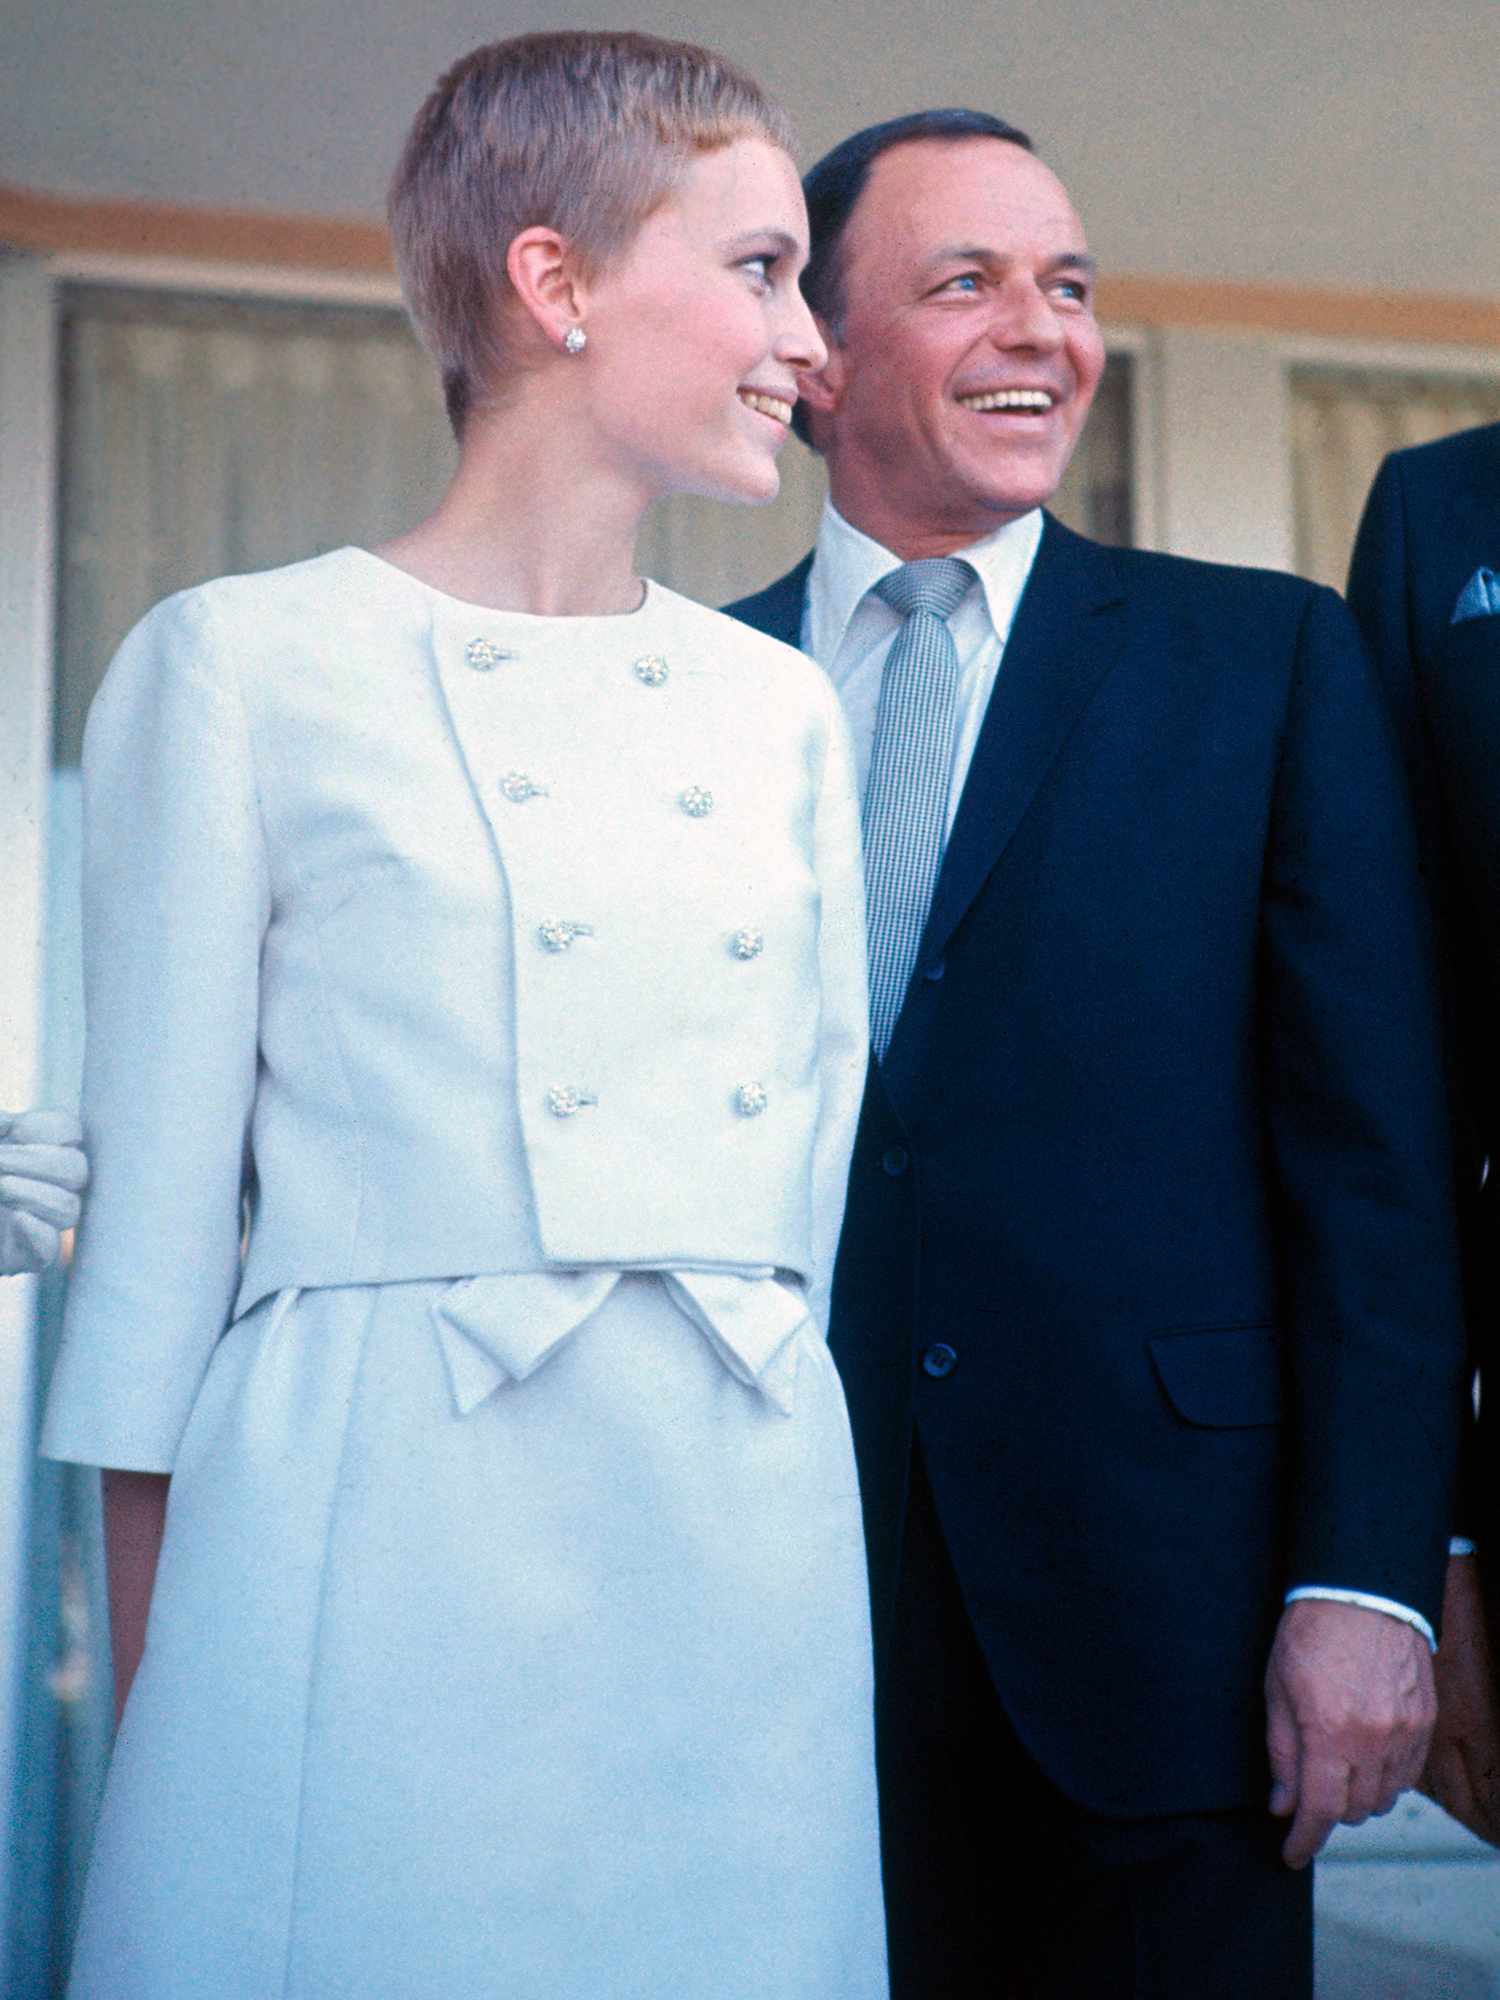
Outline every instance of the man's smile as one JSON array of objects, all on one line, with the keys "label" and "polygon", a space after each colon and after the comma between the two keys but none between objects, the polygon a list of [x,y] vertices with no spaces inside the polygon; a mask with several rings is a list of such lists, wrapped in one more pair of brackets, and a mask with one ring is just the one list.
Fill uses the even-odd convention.
[{"label": "man's smile", "polygon": [[1061,399],[1057,392],[1043,388],[1008,388],[961,394],[957,400],[967,409],[983,414],[1002,412],[1035,415],[1049,413]]}]

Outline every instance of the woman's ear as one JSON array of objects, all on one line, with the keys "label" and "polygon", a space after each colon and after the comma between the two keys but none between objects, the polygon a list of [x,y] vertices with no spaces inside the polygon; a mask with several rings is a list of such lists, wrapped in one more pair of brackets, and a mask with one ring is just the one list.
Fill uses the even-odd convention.
[{"label": "woman's ear", "polygon": [[518,233],[507,250],[506,269],[518,302],[550,345],[562,352],[569,331],[583,323],[583,305],[567,240],[557,230],[536,224]]}]

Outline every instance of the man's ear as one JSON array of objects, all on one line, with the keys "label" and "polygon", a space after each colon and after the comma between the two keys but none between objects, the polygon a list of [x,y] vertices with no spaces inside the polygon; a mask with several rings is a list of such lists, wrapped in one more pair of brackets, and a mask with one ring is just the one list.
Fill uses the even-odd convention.
[{"label": "man's ear", "polygon": [[518,302],[550,345],[561,351],[568,331],[585,320],[585,302],[566,238],[550,227],[535,225],[520,231],[508,247],[505,266]]},{"label": "man's ear", "polygon": [[828,324],[819,315],[814,315],[815,324],[827,351],[827,358],[820,369],[798,374],[799,393],[809,412],[825,419],[833,415],[842,397],[846,374],[843,354]]}]

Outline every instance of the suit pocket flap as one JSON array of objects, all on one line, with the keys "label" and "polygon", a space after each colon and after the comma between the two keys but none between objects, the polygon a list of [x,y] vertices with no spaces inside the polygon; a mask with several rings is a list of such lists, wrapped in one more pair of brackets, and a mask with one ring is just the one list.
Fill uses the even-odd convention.
[{"label": "suit pocket flap", "polygon": [[1270,1325],[1244,1325],[1163,1333],[1147,1342],[1156,1373],[1176,1413],[1188,1423],[1204,1427],[1223,1428],[1276,1424],[1282,1416],[1281,1350],[1275,1327]]}]

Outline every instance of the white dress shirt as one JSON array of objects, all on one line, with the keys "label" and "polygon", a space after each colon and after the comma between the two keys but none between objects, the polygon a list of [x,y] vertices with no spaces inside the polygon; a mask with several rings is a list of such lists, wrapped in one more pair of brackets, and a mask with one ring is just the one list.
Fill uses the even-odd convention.
[{"label": "white dress shirt", "polygon": [[[849,721],[861,800],[867,784],[884,663],[903,618],[874,593],[876,584],[902,564],[902,559],[848,522],[828,500],[823,509],[800,630],[802,647],[825,669],[839,693]],[[1021,598],[1040,545],[1044,516],[1036,508],[962,550],[979,579],[948,621],[959,662],[946,832],[951,832],[979,733]],[[1377,1595],[1309,1583],[1288,1591],[1286,1603],[1313,1597],[1383,1612],[1419,1630],[1435,1652],[1437,1639],[1428,1620],[1415,1609]]]},{"label": "white dress shirt", "polygon": [[[884,663],[903,618],[873,592],[876,584],[902,566],[902,559],[847,522],[830,503],[825,503],[803,617],[802,647],[829,672],[850,722],[861,799],[866,787]],[[1037,508],[961,551],[980,579],[948,621],[958,655],[959,673],[946,831],[950,834],[965,780],[1014,617],[1040,542],[1044,517]]]}]

